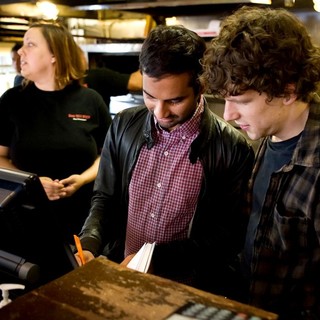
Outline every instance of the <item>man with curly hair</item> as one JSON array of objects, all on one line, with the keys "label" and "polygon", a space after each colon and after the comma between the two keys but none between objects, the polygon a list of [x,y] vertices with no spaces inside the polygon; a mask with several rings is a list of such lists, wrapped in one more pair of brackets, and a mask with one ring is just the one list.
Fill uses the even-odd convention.
[{"label": "man with curly hair", "polygon": [[263,139],[257,152],[255,164],[249,184],[247,211],[249,218],[245,246],[241,257],[244,273],[249,279],[249,303],[262,308],[278,313],[281,320],[320,319],[320,159],[320,101],[317,92],[320,79],[320,50],[313,42],[305,27],[298,18],[286,10],[244,6],[222,21],[220,35],[211,41],[203,62],[205,70],[201,78],[208,86],[208,92],[225,99],[224,119],[228,121],[233,121],[254,140]]}]

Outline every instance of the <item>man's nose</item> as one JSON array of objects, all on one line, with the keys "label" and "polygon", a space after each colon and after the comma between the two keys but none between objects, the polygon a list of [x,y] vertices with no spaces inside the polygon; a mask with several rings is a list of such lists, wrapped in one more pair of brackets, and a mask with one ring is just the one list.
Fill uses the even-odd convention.
[{"label": "man's nose", "polygon": [[231,102],[225,101],[225,103],[223,117],[226,121],[230,121],[235,120],[239,117],[239,115],[233,103]]},{"label": "man's nose", "polygon": [[154,114],[157,119],[165,118],[168,114],[168,108],[166,107],[166,103],[163,101],[159,100],[155,103],[154,110]]}]

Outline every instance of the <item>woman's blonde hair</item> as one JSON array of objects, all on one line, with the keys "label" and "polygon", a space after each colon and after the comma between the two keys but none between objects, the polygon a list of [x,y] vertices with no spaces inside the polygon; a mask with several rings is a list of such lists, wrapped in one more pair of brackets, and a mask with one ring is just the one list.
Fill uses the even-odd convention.
[{"label": "woman's blonde hair", "polygon": [[[66,27],[60,24],[54,23],[35,23],[30,26],[30,28],[39,28],[47,42],[50,52],[54,55],[56,64],[55,73],[55,77],[56,89],[62,89],[67,85],[76,82],[80,84],[84,77],[86,69],[86,67],[83,62],[83,52],[75,41],[72,35]],[[27,83],[31,81],[27,81]]]}]

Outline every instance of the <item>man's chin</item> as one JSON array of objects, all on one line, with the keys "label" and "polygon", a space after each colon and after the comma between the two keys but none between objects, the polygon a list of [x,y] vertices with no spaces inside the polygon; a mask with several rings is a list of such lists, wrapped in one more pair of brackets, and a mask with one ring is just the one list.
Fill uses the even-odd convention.
[{"label": "man's chin", "polygon": [[158,123],[161,128],[165,131],[169,131],[168,132],[175,130],[179,125],[179,124],[172,122],[168,123],[170,122],[160,122],[162,123]]}]

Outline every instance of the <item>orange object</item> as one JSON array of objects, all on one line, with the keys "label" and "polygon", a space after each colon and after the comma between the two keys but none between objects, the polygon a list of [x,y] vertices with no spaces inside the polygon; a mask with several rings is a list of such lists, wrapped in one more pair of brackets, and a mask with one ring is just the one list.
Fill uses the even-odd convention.
[{"label": "orange object", "polygon": [[73,235],[74,237],[76,247],[82,264],[83,265],[85,264],[85,260],[84,257],[81,243],[79,237],[77,235]]}]

